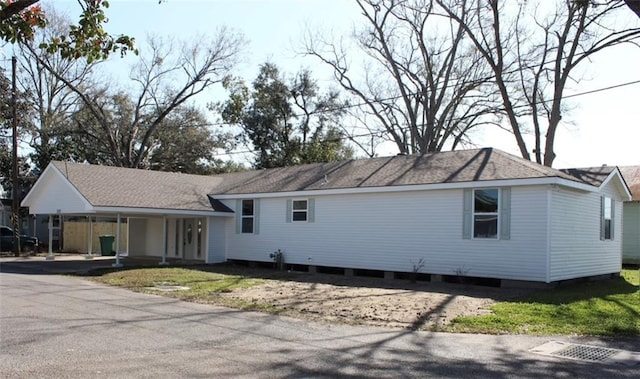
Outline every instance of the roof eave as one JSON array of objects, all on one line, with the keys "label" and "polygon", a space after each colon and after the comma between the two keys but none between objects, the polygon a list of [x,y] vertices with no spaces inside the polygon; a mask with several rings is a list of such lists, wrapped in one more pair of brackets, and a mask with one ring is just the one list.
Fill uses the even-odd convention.
[{"label": "roof eave", "polygon": [[599,187],[603,187],[616,177],[618,178],[625,192],[626,197],[627,198],[622,200],[625,201],[629,201],[633,199],[633,197],[627,183],[626,182],[620,171],[618,167],[616,167],[605,179]]},{"label": "roof eave", "polygon": [[86,214],[124,214],[164,216],[195,216],[206,217],[210,216],[227,217],[232,217],[234,213],[202,210],[173,209],[155,208],[129,207],[109,206],[99,206],[94,208]]}]

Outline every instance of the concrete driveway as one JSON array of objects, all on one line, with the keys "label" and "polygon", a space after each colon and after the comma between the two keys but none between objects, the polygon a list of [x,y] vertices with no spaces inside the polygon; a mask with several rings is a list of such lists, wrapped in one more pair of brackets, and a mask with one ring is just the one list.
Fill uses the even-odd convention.
[{"label": "concrete driveway", "polygon": [[529,377],[606,378],[619,377],[638,378],[640,365],[575,361],[536,354],[528,350],[552,340],[640,351],[640,340],[610,340],[551,337],[463,335],[319,324],[281,317],[184,302],[157,296],[145,295],[100,285],[80,278],[41,274],[44,270],[31,269],[32,274],[18,273],[18,267],[2,261],[0,279],[0,376],[8,378],[155,378],[268,377],[286,378],[315,377],[387,377],[516,378]]}]

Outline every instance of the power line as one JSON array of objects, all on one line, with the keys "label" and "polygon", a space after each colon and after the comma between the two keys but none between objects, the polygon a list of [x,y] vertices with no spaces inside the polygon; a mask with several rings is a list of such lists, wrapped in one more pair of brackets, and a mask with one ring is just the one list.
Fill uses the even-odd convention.
[{"label": "power line", "polygon": [[[551,57],[547,60],[535,64],[519,66],[511,70],[507,70],[501,73],[501,75],[509,75],[519,73],[528,69],[537,69],[551,63],[555,63],[555,59]],[[342,106],[309,112],[309,114],[317,114],[326,112],[339,111],[351,108],[365,106],[370,103],[363,101],[357,103],[349,104]],[[402,99],[403,95],[396,95],[369,101],[372,103],[381,103],[386,101]],[[483,83],[488,81],[495,77],[494,73],[487,76],[475,79],[476,82]],[[449,80],[455,83],[447,85],[438,90],[442,91],[456,86],[457,80]],[[574,58],[577,60],[585,56],[591,55],[587,52],[576,53]],[[419,94],[418,92],[410,92],[405,96],[415,96]],[[294,117],[301,117],[307,114],[294,114]],[[574,97],[579,95],[572,95],[564,96],[564,98]],[[619,85],[620,86],[628,85],[630,83]],[[592,93],[590,92],[586,92],[583,94]],[[633,82],[630,84],[634,84],[637,82]],[[617,88],[615,86],[610,88]],[[597,90],[593,92],[599,92]]]},{"label": "power line", "polygon": [[[640,80],[631,81],[581,92],[568,95],[562,97],[563,99],[577,97],[600,92],[637,84],[640,84]],[[352,140],[358,138],[369,137],[373,137],[378,135],[382,136],[386,131],[371,131],[371,132],[355,135],[345,135],[342,137],[336,137],[326,141],[329,142],[336,142],[344,140]],[[258,153],[257,148],[252,150],[234,151],[234,152],[214,154],[214,156],[237,155],[237,154]],[[400,132],[408,132],[411,127],[409,126],[397,126]],[[454,122],[464,121],[464,116],[450,120]],[[554,100],[540,100],[533,104],[541,104]],[[524,104],[519,106],[515,106],[516,109],[531,106],[531,104]],[[210,124],[211,126],[216,125],[234,125],[236,124],[222,123],[217,124]],[[353,126],[351,127],[355,128],[358,126]]]},{"label": "power line", "polygon": [[619,84],[604,87],[597,89],[569,95],[563,96],[563,99],[576,97],[585,95],[604,91],[619,88],[636,84],[640,84],[640,80],[634,80],[636,81],[627,82]]},{"label": "power line", "polygon": [[[636,84],[640,84],[640,79],[636,80],[630,81],[586,91],[565,95],[561,97],[563,99],[572,98],[619,88]],[[330,108],[326,108],[307,113],[310,115],[320,114],[334,112],[367,105],[365,102],[361,102]],[[546,100],[539,100],[532,104],[526,104],[514,106],[514,109],[518,109],[528,107],[532,105],[538,105],[554,101],[556,98]],[[194,125],[195,126],[233,126],[238,124],[226,122],[215,122],[213,123],[205,123]],[[389,100],[395,100],[400,99],[402,95],[373,100],[370,102],[377,103]],[[308,114],[297,114],[295,113],[290,116],[293,118],[306,116]],[[408,93],[409,96],[417,95],[417,93]],[[453,119],[453,121],[459,121],[463,119]]]}]

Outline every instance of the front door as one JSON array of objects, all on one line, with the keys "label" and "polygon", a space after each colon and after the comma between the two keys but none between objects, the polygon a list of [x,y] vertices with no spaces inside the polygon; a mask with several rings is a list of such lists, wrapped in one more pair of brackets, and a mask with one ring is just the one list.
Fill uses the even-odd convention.
[{"label": "front door", "polygon": [[182,256],[186,259],[196,259],[197,238],[196,219],[185,219],[183,223],[183,249],[184,255]]},{"label": "front door", "polygon": [[184,259],[190,259],[199,260],[203,259],[202,255],[203,235],[203,223],[202,219],[184,219],[183,228],[183,243]]}]

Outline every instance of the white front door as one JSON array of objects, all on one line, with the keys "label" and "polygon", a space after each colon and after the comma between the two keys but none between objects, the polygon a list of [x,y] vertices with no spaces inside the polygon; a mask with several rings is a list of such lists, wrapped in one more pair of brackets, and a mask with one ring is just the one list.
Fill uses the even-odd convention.
[{"label": "white front door", "polygon": [[204,258],[202,255],[202,249],[204,234],[204,226],[203,219],[184,219],[183,236],[183,243],[184,259],[194,259],[199,260]]}]

